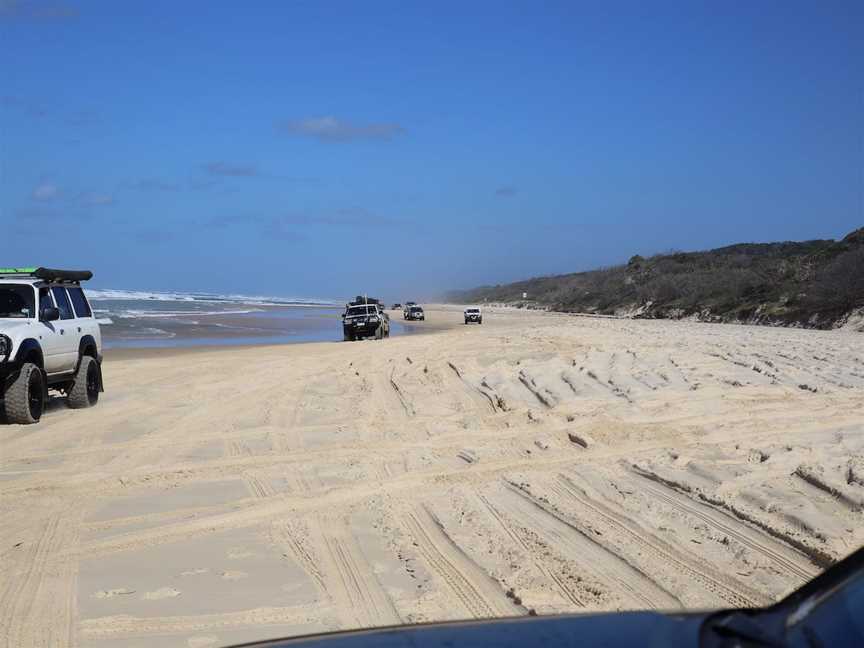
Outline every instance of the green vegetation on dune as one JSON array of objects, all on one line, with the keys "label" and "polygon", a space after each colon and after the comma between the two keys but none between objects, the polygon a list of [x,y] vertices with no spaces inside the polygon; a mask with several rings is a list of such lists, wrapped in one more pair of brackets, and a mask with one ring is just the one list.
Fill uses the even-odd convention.
[{"label": "green vegetation on dune", "polygon": [[509,284],[454,291],[447,296],[449,301],[462,303],[499,302],[541,307],[560,311],[632,316],[647,318],[673,318],[692,317],[705,321],[742,322],[829,328],[842,324],[854,313],[864,308],[864,227],[851,233],[840,241],[828,240],[758,244],[744,243],[702,252],[676,252],[648,257],[634,256],[624,265],[585,272],[536,278]]}]

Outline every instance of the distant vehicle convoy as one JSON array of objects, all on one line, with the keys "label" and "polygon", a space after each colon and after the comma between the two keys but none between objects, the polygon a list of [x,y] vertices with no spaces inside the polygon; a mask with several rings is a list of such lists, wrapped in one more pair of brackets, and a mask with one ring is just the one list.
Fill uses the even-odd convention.
[{"label": "distant vehicle convoy", "polygon": [[383,306],[377,299],[358,296],[354,301],[346,304],[346,309],[342,317],[343,325],[343,341],[351,341],[371,337],[382,339],[390,335],[390,319]]},{"label": "distant vehicle convoy", "polygon": [[50,389],[64,393],[71,408],[83,408],[95,405],[103,388],[101,368],[102,356],[101,330],[79,282],[92,279],[92,272],[38,268],[0,268],[0,396],[8,423],[31,424],[39,421],[44,411]]},{"label": "distant vehicle convoy", "polygon": [[[346,304],[346,309],[342,317],[343,321],[343,340],[350,341],[367,337],[374,337],[378,339],[389,337],[390,329],[389,315],[385,312],[385,306],[378,299],[358,296],[355,300]],[[403,305],[397,302],[391,305],[390,310],[402,309],[404,319],[408,321],[425,321],[425,311],[420,305],[413,301],[408,301]],[[476,323],[482,325],[483,321],[483,313],[479,307],[467,307],[463,312],[465,325]]]},{"label": "distant vehicle convoy", "polygon": [[475,322],[482,325],[482,314],[480,308],[468,308],[464,310],[464,321],[465,325],[466,325],[472,322]]}]

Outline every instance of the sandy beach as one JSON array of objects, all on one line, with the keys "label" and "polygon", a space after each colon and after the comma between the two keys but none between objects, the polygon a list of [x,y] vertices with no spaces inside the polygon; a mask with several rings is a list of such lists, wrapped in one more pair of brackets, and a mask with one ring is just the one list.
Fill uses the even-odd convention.
[{"label": "sandy beach", "polygon": [[57,398],[38,426],[0,426],[0,647],[208,647],[264,638],[350,628],[467,618],[633,609],[697,609],[763,605],[777,600],[864,543],[864,346],[861,334],[683,322],[618,320],[501,309],[487,310],[483,326],[464,326],[456,307],[428,308],[429,321],[410,325],[428,333],[378,341],[160,350],[108,350],[104,366],[106,390],[96,408],[73,411]]}]

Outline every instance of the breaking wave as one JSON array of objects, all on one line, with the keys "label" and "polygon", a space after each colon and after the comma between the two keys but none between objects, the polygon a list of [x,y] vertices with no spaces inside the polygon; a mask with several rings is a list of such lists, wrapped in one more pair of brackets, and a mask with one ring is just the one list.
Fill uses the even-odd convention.
[{"label": "breaking wave", "polygon": [[323,299],[231,294],[223,294],[200,292],[161,291],[142,291],[111,289],[87,289],[88,299],[95,302],[104,301],[141,301],[186,302],[255,305],[298,305],[321,306],[337,306],[343,304],[344,300]]}]

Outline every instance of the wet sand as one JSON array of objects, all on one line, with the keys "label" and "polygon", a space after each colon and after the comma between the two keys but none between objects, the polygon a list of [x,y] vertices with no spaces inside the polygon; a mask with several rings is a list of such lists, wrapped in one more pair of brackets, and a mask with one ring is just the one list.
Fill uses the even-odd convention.
[{"label": "wet sand", "polygon": [[[240,310],[181,311],[176,309],[169,311],[145,311],[133,308],[134,315],[130,315],[128,310],[117,315],[103,313],[112,322],[102,327],[104,347],[109,350],[130,348],[137,349],[147,348],[162,349],[182,347],[214,347],[319,342],[334,342],[342,340],[341,319],[343,308],[306,305],[279,306],[232,304]],[[402,324],[401,311],[396,318],[394,313],[391,335],[399,335],[408,332]],[[197,308],[214,306],[196,303]]]},{"label": "wet sand", "polygon": [[217,646],[239,641],[336,629],[461,618],[647,608],[672,609],[762,605],[776,600],[864,542],[864,364],[860,334],[659,321],[613,320],[505,310],[487,311],[483,326],[463,326],[459,309],[429,309],[429,321],[409,326],[430,333],[374,341],[209,349],[111,350],[105,355],[106,392],[96,409],[71,411],[58,398],[38,427],[0,426],[0,646]]}]

